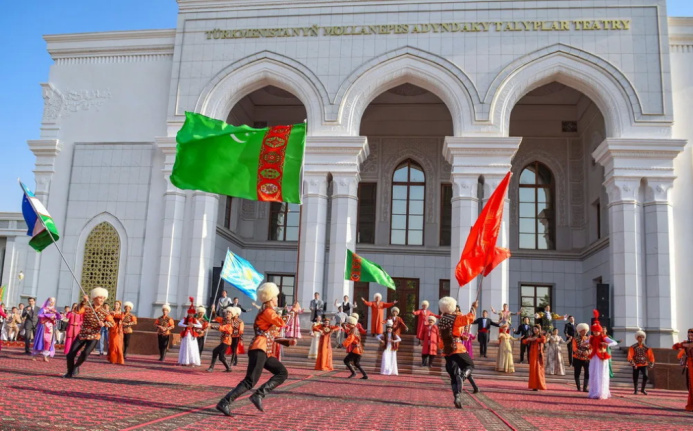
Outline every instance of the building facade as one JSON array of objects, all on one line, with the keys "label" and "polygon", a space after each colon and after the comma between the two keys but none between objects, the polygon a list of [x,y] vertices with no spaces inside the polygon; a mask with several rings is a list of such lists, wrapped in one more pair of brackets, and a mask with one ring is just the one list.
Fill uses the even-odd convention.
[{"label": "building facade", "polygon": [[[282,287],[282,301],[307,303],[319,291],[329,306],[344,296],[397,298],[406,314],[420,302],[451,294],[466,308],[477,296],[477,281],[459,288],[453,270],[480,208],[509,169],[513,172],[499,245],[509,247],[514,255],[484,279],[479,298],[483,309],[504,305],[528,315],[550,303],[554,311],[587,322],[594,307],[601,310],[618,339],[630,340],[634,331],[645,329],[651,346],[668,346],[693,323],[685,304],[693,303],[693,293],[684,285],[692,276],[693,163],[686,120],[692,112],[693,20],[667,17],[665,0],[501,1],[392,0],[364,1],[180,0],[176,29],[45,36],[54,64],[44,88],[45,107],[40,139],[27,143],[36,156],[36,195],[45,202],[62,233],[61,248],[84,286],[107,285],[114,298],[133,301],[140,315],[154,315],[165,301],[181,312],[189,295],[206,304],[214,290],[213,268],[220,266],[227,248],[243,256]],[[308,121],[302,206],[271,204],[177,189],[168,180],[176,154],[175,136],[189,110],[233,123],[260,127]],[[36,274],[16,297],[56,295],[61,305],[79,297],[78,287],[55,249],[36,257]],[[347,248],[380,264],[397,281],[397,290],[343,280]]]}]

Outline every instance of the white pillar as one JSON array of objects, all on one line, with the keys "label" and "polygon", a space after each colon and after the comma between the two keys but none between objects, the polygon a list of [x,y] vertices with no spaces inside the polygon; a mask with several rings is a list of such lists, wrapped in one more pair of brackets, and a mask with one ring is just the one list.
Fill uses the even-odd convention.
[{"label": "white pillar", "polygon": [[175,159],[176,151],[175,137],[156,138],[156,144],[165,157],[162,173],[166,182],[166,190],[163,197],[164,211],[164,217],[162,224],[161,254],[156,299],[153,305],[154,314],[158,313],[158,308],[165,303],[170,302],[174,311],[177,304],[179,273],[181,261],[181,253],[184,224],[184,210],[186,198],[186,193],[172,185],[169,179]]},{"label": "white pillar", "polygon": [[[488,198],[494,189],[511,168],[511,161],[521,142],[521,137],[446,137],[443,149],[443,154],[452,167],[451,179],[453,183],[452,214],[451,271],[451,287],[456,283],[454,275],[456,265],[459,261],[470,230],[479,215],[477,188],[479,177],[484,175]],[[500,307],[508,298],[509,267],[506,261],[495,269],[484,281],[479,299],[481,308]],[[476,298],[477,284],[475,279],[467,285],[460,287],[457,296],[461,309],[466,311]],[[497,245],[507,247],[509,243],[508,216],[508,204],[506,199],[503,221]]]},{"label": "white pillar", "polygon": [[297,299],[304,309],[308,309],[310,302],[313,298],[314,291],[322,293],[322,288],[324,281],[326,242],[327,205],[327,172],[304,172],[303,181],[303,194],[301,210],[301,220],[299,244],[298,282]]},{"label": "white pillar", "polygon": [[[672,270],[673,256],[673,228],[671,209],[669,205],[668,192],[675,179],[673,161],[684,148],[686,141],[670,139],[621,139],[607,138],[593,153],[594,159],[605,168],[605,184],[609,197],[610,243],[613,292],[613,316],[614,336],[627,342],[633,339],[634,333],[641,328],[648,331],[648,344],[654,347],[668,347],[676,340],[675,278]],[[644,179],[646,185],[643,203],[639,201],[639,189]]]},{"label": "white pillar", "polygon": [[[327,275],[326,286],[322,297],[328,304],[328,311],[336,299],[341,299],[343,295],[348,295],[353,298],[353,283],[344,279],[346,248],[355,249],[356,233],[357,226],[356,221],[358,205],[357,195],[358,189],[360,166],[367,156],[369,151],[366,137],[358,136],[339,136],[335,137],[322,136],[307,138],[307,152],[313,155],[310,162],[324,169],[328,169],[332,176],[331,215],[329,236],[330,240],[330,247],[327,262]],[[311,168],[307,166],[306,171]]]},{"label": "white pillar", "polygon": [[677,340],[675,328],[677,320],[676,293],[676,287],[673,264],[674,238],[672,208],[669,199],[668,193],[673,184],[673,180],[664,178],[654,179],[648,179],[644,200],[645,234],[646,288],[647,319],[645,327],[650,345],[664,347],[674,344]]},{"label": "white pillar", "polygon": [[216,223],[219,199],[218,195],[195,190],[192,197],[193,210],[192,215],[192,226],[190,250],[190,266],[187,287],[184,294],[179,293],[178,298],[181,304],[188,304],[188,295],[193,297],[196,305],[205,303],[207,298],[207,292],[213,264],[214,245],[216,237]]}]

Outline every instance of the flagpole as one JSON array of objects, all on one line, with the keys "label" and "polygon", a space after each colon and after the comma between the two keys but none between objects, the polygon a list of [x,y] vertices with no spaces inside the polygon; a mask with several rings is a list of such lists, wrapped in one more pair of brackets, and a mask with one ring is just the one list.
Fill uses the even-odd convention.
[{"label": "flagpole", "polygon": [[[214,307],[216,303],[217,297],[221,283],[222,278],[221,276],[221,272],[220,272],[216,290],[215,293],[213,297],[212,307]],[[212,315],[211,312],[211,306],[210,308],[210,319]]]},{"label": "flagpole", "polygon": [[[54,244],[60,255],[62,259],[82,293],[86,296],[88,296],[82,287],[80,283],[67,261],[61,250],[58,246],[56,241],[50,230],[45,223],[41,215],[36,209],[32,201],[26,194],[26,192],[19,178],[18,177],[18,182],[24,194],[31,206],[34,212],[37,216],[37,219],[41,221],[41,223],[46,231],[49,235],[53,244]],[[101,322],[95,310],[90,301],[87,301],[88,304],[93,311],[98,321]]]}]

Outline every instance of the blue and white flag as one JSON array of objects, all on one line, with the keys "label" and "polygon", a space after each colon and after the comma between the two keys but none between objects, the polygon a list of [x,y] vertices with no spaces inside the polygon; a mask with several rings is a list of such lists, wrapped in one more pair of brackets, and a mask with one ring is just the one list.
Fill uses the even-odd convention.
[{"label": "blue and white flag", "polygon": [[246,260],[228,250],[220,276],[223,280],[232,285],[248,296],[253,300],[257,300],[257,289],[265,276],[256,271],[254,267]]}]

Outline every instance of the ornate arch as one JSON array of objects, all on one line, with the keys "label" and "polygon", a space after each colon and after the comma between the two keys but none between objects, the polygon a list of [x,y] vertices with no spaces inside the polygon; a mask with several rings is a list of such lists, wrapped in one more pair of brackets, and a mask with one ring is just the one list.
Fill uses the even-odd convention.
[{"label": "ornate arch", "polygon": [[410,47],[406,47],[382,54],[359,67],[345,80],[338,92],[335,101],[339,108],[339,116],[338,121],[349,135],[358,135],[362,116],[371,101],[385,91],[405,83],[410,83],[425,89],[439,97],[445,104],[449,110],[452,118],[454,134],[458,136],[465,130],[470,130],[474,121],[475,106],[480,106],[480,100],[476,89],[470,79],[455,64],[432,54]]},{"label": "ornate arch", "polygon": [[[93,287],[102,286],[110,292],[108,302],[112,304],[118,298],[118,286],[123,286],[125,281],[128,244],[126,230],[120,221],[110,213],[105,212],[96,216],[87,222],[80,233],[77,250],[76,273],[84,290],[88,293]],[[77,298],[81,296],[78,286],[73,286],[72,297]]]},{"label": "ornate arch", "polygon": [[553,175],[556,188],[554,198],[556,202],[557,217],[556,218],[556,226],[568,226],[567,211],[567,206],[569,202],[567,198],[565,166],[553,154],[541,149],[532,149],[532,151],[522,152],[518,152],[512,162],[512,166],[511,170],[514,174],[511,179],[509,186],[510,210],[510,225],[518,225],[519,182],[521,170],[530,163],[536,161],[540,162],[547,166],[551,171]]},{"label": "ornate arch", "polygon": [[263,51],[236,61],[222,70],[212,78],[202,90],[195,107],[195,111],[214,118],[226,118],[231,110],[244,96],[268,85],[272,85],[294,94],[303,104],[310,124],[321,125],[324,109],[330,105],[327,93],[319,78],[303,64],[282,55],[267,51]]},{"label": "ornate arch", "polygon": [[556,44],[522,57],[511,63],[499,73],[492,83],[485,97],[485,103],[491,103],[490,119],[504,134],[508,134],[510,113],[521,97],[540,86],[555,81],[571,87],[585,94],[597,105],[605,119],[608,136],[623,136],[633,127],[635,122],[642,119],[642,108],[636,92],[630,81],[616,68],[605,60],[581,50],[561,44]]}]

